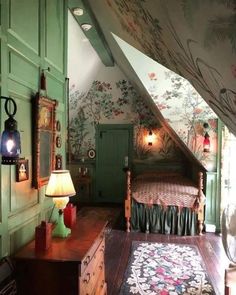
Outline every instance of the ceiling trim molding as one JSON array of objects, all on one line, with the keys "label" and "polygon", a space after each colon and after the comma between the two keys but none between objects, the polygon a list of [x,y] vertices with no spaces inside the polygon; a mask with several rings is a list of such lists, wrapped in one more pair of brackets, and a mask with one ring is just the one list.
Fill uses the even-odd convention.
[{"label": "ceiling trim molding", "polygon": [[[114,59],[105,38],[103,33],[90,7],[87,1],[83,0],[69,0],[68,3],[68,7],[79,25],[95,50],[103,63],[106,66],[114,66]],[[79,8],[83,10],[83,14],[81,15],[76,15],[72,12],[75,8]],[[84,24],[93,26],[91,28],[87,30],[83,30],[81,26],[86,25]],[[87,27],[84,26],[86,29]]]}]

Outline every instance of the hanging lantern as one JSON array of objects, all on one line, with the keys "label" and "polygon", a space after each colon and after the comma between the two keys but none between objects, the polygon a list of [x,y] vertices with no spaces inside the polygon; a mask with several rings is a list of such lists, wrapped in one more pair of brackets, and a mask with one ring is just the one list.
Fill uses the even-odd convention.
[{"label": "hanging lantern", "polygon": [[[16,113],[17,109],[17,107],[15,101],[11,98],[10,98],[2,96],[0,98],[2,99],[6,99],[5,105],[5,109],[6,113],[9,117],[5,122],[4,127],[5,127],[1,137],[1,146],[0,150],[2,155],[2,164],[9,165],[13,165],[17,163],[21,150],[20,134],[17,129],[17,121],[13,118]],[[8,106],[9,101],[11,101],[13,105],[13,111],[11,114],[8,109],[9,105]]]}]

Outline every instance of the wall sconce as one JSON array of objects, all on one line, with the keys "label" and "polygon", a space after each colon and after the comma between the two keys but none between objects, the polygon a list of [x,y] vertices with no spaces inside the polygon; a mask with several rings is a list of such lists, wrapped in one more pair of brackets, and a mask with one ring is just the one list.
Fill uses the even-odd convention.
[{"label": "wall sconce", "polygon": [[207,131],[207,130],[209,127],[208,123],[204,123],[203,126],[206,131],[204,136],[203,145],[203,152],[207,152],[206,153],[210,152],[210,137]]},{"label": "wall sconce", "polygon": [[[0,149],[2,156],[2,164],[9,165],[15,165],[18,161],[21,150],[21,147],[20,134],[17,129],[17,122],[14,118],[14,114],[15,115],[17,110],[17,106],[15,102],[12,98],[3,96],[0,96],[1,99],[5,99],[5,111],[9,118],[5,121],[4,126],[4,130],[2,134],[1,141],[1,151]],[[10,101],[13,105],[13,109],[12,113],[10,113],[9,108],[9,103]]]},{"label": "wall sconce", "polygon": [[148,141],[148,145],[151,146],[152,146],[154,138],[152,131],[150,130],[148,134],[147,141]]},{"label": "wall sconce", "polygon": [[68,170],[55,170],[51,172],[51,175],[47,186],[45,195],[48,197],[52,197],[56,208],[60,211],[59,212],[57,223],[56,226],[53,231],[53,236],[64,238],[68,236],[71,232],[71,230],[65,226],[64,221],[63,211],[67,204],[69,200],[69,197],[73,196],[76,194],[74,186],[71,178],[70,173]]}]

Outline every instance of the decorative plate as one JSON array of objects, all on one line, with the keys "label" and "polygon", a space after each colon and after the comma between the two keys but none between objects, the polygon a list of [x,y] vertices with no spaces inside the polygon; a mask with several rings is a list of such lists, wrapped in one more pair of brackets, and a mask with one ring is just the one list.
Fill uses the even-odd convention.
[{"label": "decorative plate", "polygon": [[90,151],[89,149],[87,154],[90,159],[94,159],[96,155],[96,151],[94,149],[90,149]]}]

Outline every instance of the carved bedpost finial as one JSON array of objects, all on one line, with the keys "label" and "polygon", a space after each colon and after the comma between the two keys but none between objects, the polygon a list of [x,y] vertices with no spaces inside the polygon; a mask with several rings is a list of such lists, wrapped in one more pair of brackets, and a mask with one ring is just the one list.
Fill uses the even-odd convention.
[{"label": "carved bedpost finial", "polygon": [[202,235],[203,230],[204,226],[204,206],[205,198],[203,192],[202,193],[203,187],[203,172],[199,172],[198,174],[199,178],[198,187],[199,190],[198,195],[199,206],[198,211],[198,229],[199,235]]},{"label": "carved bedpost finial", "polygon": [[126,227],[126,231],[129,232],[130,232],[131,228],[130,220],[131,216],[131,174],[130,170],[127,170],[127,181],[126,194],[125,205],[125,209]]},{"label": "carved bedpost finial", "polygon": [[203,188],[203,172],[199,172],[199,189],[202,190]]}]

